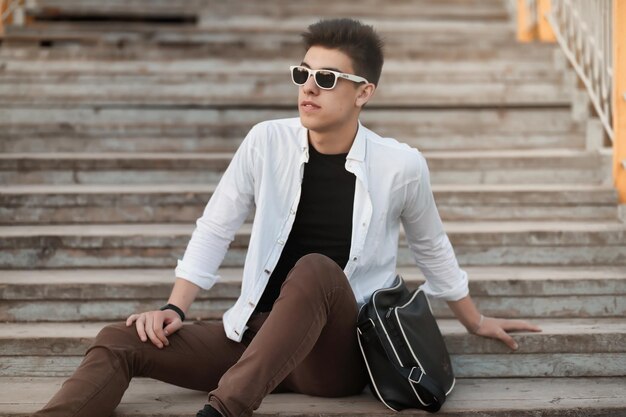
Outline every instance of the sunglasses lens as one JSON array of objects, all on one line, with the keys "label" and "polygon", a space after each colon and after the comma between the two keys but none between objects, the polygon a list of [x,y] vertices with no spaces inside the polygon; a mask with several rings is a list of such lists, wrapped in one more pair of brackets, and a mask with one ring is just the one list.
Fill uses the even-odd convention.
[{"label": "sunglasses lens", "polygon": [[335,74],[331,72],[322,71],[318,71],[316,74],[315,79],[319,87],[329,89],[333,87],[335,83],[336,77],[335,79]]},{"label": "sunglasses lens", "polygon": [[295,84],[301,85],[305,84],[308,78],[309,74],[306,68],[300,67],[295,67],[292,72],[292,77]]}]

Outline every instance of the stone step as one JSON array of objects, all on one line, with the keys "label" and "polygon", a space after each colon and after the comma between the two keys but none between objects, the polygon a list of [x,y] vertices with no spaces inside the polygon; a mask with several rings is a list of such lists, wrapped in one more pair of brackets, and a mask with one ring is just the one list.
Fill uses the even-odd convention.
[{"label": "stone step", "polygon": [[[127,61],[113,60],[66,61],[45,59],[38,60],[6,61],[0,74],[0,85],[6,88],[12,85],[23,84],[45,85],[58,83],[88,85],[101,83],[106,86],[113,83],[124,84],[142,83],[146,85],[165,84],[182,85],[190,83],[225,83],[235,90],[240,84],[247,88],[250,84],[261,86],[272,83],[279,84],[289,80],[289,66],[295,62],[283,60],[269,62],[261,60],[249,60],[239,61],[216,59],[164,62],[144,60]],[[495,67],[490,63],[467,61],[458,63],[453,67],[444,62],[415,62],[398,60],[394,62],[386,62],[380,81],[380,85],[391,86],[397,84],[450,83],[459,87],[466,85],[506,85],[512,88],[519,83],[561,84],[566,77],[563,73],[557,72],[550,63],[534,63],[529,61],[526,65],[518,66],[505,61],[494,61]],[[45,72],[40,71],[42,66],[46,68]],[[377,94],[385,90],[381,88]]]},{"label": "stone step", "polygon": [[[7,269],[58,268],[77,267],[101,268],[116,267],[173,267],[176,259],[182,256],[194,228],[193,224],[111,224],[20,226],[0,226],[0,268]],[[614,222],[446,222],[446,229],[461,265],[586,265],[603,264],[615,266],[626,266],[626,223]],[[227,267],[243,265],[251,227],[245,223],[236,234],[222,265]],[[402,234],[397,262],[401,266],[415,265]]]},{"label": "stone step", "polygon": [[[65,153],[22,153],[0,154],[0,181],[6,184],[180,184],[216,183],[230,162],[233,153],[86,153],[69,152]],[[598,184],[607,184],[610,179],[611,154],[608,150],[604,152],[563,149],[551,150],[471,151],[428,152],[424,154],[428,161],[433,184]]]},{"label": "stone step", "polygon": [[[550,417],[580,416],[591,417],[616,417],[626,415],[626,406],[624,400],[625,377],[599,378],[548,378],[467,379],[458,378],[454,389],[437,415],[441,417],[466,417],[470,415],[479,415],[483,417],[527,417],[532,415]],[[338,398],[321,398],[291,393],[281,394],[269,394],[254,415],[271,417],[290,416],[312,417],[322,415],[330,417],[391,417],[397,415],[379,402],[367,390],[357,396]],[[117,417],[186,417],[195,414],[206,402],[206,393],[190,390],[147,379],[137,378],[132,381],[121,403],[114,412]],[[41,408],[61,386],[65,378],[46,377],[0,378],[0,417],[26,416]],[[426,412],[419,410],[404,410],[401,415],[423,417]]]},{"label": "stone step", "polygon": [[[174,269],[92,269],[0,270],[0,322],[20,322],[115,321],[122,320],[134,312],[153,309],[164,304],[169,296],[174,280]],[[594,265],[587,267],[504,267],[500,266],[484,267],[469,266],[464,268],[470,276],[469,287],[473,299],[484,314],[500,317],[565,318],[618,318],[626,315],[626,268]],[[192,319],[219,319],[225,310],[233,305],[240,292],[242,268],[222,268],[219,273],[222,279],[209,291],[201,291],[188,314]],[[415,266],[397,269],[411,288],[416,288],[425,281],[423,275]],[[432,309],[437,318],[448,319],[454,317],[444,301],[431,299]]]},{"label": "stone step", "polygon": [[[295,61],[280,58],[272,61],[256,59],[232,60],[216,58],[175,60],[161,59],[131,59],[127,60],[113,59],[76,59],[72,60],[51,58],[43,54],[37,58],[1,57],[3,66],[0,78],[0,83],[70,81],[76,83],[89,83],[102,80],[113,81],[154,82],[155,80],[177,82],[201,80],[202,81],[218,76],[225,79],[236,74],[238,83],[246,80],[242,76],[255,78],[284,75]],[[402,59],[392,59],[385,62],[380,84],[386,85],[399,80],[413,80],[417,82],[439,82],[443,81],[460,82],[534,81],[539,80],[557,82],[567,78],[564,73],[555,70],[554,62],[542,60],[515,63],[505,60],[478,61],[474,60],[457,61],[452,67],[447,61],[410,61]]]},{"label": "stone step", "polygon": [[79,1],[71,0],[39,0],[26,5],[26,14],[37,20],[60,20],[76,18],[86,19],[104,17],[124,19],[133,17],[138,18],[159,18],[163,19],[186,18],[195,18],[202,9],[207,7],[212,3],[206,0],[128,0],[124,1],[114,0],[109,0],[103,3],[86,0]]},{"label": "stone step", "polygon": [[[536,319],[532,321],[542,328],[542,333],[517,333],[513,335],[520,347],[514,354],[500,342],[468,334],[457,320],[438,320],[449,350],[455,375],[460,378],[572,377],[593,377],[622,376],[626,371],[626,325],[622,319],[586,319],[548,320]],[[50,323],[16,324],[0,324],[0,343],[3,366],[0,370],[0,377],[38,377],[67,376],[80,362],[82,355],[104,323]]]},{"label": "stone step", "polygon": [[[295,110],[266,109],[124,108],[81,108],[53,109],[36,107],[3,108],[0,114],[0,152],[113,152],[118,151],[163,152],[234,151],[253,125],[264,120],[298,116]],[[363,124],[381,135],[395,138],[423,150],[512,149],[538,149],[566,148],[583,149],[585,140],[583,126],[572,122],[569,107],[558,108],[532,109],[502,108],[498,109],[414,109],[380,110],[366,109],[362,115]]]},{"label": "stone step", "polygon": [[[45,224],[107,222],[113,223],[152,222],[191,222],[200,216],[216,185],[187,184],[173,185],[162,184],[150,185],[25,185],[0,187],[0,224]],[[443,220],[606,220],[618,218],[616,192],[612,186],[556,185],[508,185],[434,185],[433,189],[439,212]]]},{"label": "stone step", "polygon": [[[220,133],[220,126],[201,128],[196,129],[192,126],[166,126],[150,128],[149,126],[123,126],[115,130],[115,126],[71,126],[62,122],[46,131],[44,127],[31,125],[23,128],[25,132],[16,132],[20,127],[12,126],[6,129],[13,130],[12,134],[0,133],[0,153],[55,152],[148,152],[235,152],[246,134],[246,126],[234,126],[230,129],[225,126]],[[419,137],[409,137],[408,126],[390,126],[382,128],[388,135],[423,151],[470,150],[480,150],[575,149],[582,150],[585,146],[585,138],[583,134],[569,133],[542,133],[528,134],[513,132],[500,134],[488,133],[483,134],[468,132],[451,133],[448,137],[438,133],[428,133]],[[160,129],[166,132],[162,135],[154,132]],[[208,137],[202,134],[203,129],[209,131]],[[125,131],[128,136],[121,136]],[[142,130],[148,132],[144,136]]]},{"label": "stone step", "polygon": [[[196,59],[200,58],[211,59],[216,57],[247,60],[253,57],[262,59],[267,57],[267,52],[260,53],[238,49],[238,45],[232,45],[225,57],[223,50],[211,44],[196,43],[181,47],[176,45],[118,42],[114,45],[106,44],[77,45],[74,41],[51,40],[45,41],[46,48],[40,49],[41,38],[36,36],[14,36],[3,38],[0,59],[43,57],[61,59]],[[406,45],[401,44],[386,48],[386,59],[407,59],[424,61],[433,60],[447,61],[452,67],[460,60],[467,60],[477,62],[487,62],[491,60],[506,60],[511,63],[522,64],[539,61],[552,62],[557,51],[552,43],[527,45],[513,44],[506,47],[492,48],[485,47],[476,51],[476,46],[471,50],[459,48],[452,44],[439,48],[426,48],[426,46],[409,39]],[[303,52],[302,47],[293,45],[290,50],[282,54],[272,53],[274,59],[288,59],[292,62],[301,60]],[[295,35],[294,40],[299,38]]]},{"label": "stone step", "polygon": [[[8,106],[32,104],[54,106],[78,105],[135,106],[155,105],[164,106],[198,105],[205,106],[296,106],[298,89],[290,80],[287,66],[282,71],[272,74],[253,76],[235,73],[208,74],[190,79],[185,77],[174,79],[170,76],[142,77],[86,77],[78,78],[71,76],[51,77],[40,81],[12,82],[0,84],[0,105]],[[392,73],[393,82],[388,82],[376,94],[368,106],[373,108],[407,106],[425,107],[434,106],[568,106],[571,102],[571,88],[556,77],[520,82],[520,80],[476,81],[457,80],[421,81],[411,74],[396,76]]]},{"label": "stone step", "polygon": [[[261,58],[269,56],[288,57],[293,60],[301,59],[304,52],[299,34],[314,20],[308,18],[277,22],[274,18],[257,23],[257,19],[238,19],[239,26],[235,27],[230,19],[204,27],[190,27],[178,25],[159,25],[140,23],[85,22],[65,23],[37,23],[22,27],[8,26],[3,44],[14,47],[45,45],[50,48],[85,47],[94,48],[122,48],[145,56],[156,53],[147,51],[143,46],[148,45],[160,55],[170,55],[171,49],[181,49],[173,52],[175,56],[218,56],[224,58]],[[408,21],[404,24],[395,19],[385,22],[371,21],[367,23],[374,23],[386,41],[386,56],[390,58],[399,57],[414,59],[427,58],[455,59],[473,57],[491,58],[498,57],[503,58],[519,55],[522,60],[546,55],[544,51],[517,44],[512,26],[509,22],[502,23],[440,22],[418,22]]]},{"label": "stone step", "polygon": [[38,0],[36,4],[26,8],[27,14],[38,20],[52,19],[59,20],[76,18],[119,17],[125,18],[134,17],[171,17],[194,16],[206,10],[206,19],[237,16],[270,16],[276,18],[286,18],[296,16],[325,17],[333,17],[358,14],[362,16],[380,16],[380,7],[385,6],[385,16],[400,18],[470,19],[505,20],[510,16],[501,1],[460,1],[405,1],[383,2],[378,0],[362,1],[356,11],[353,6],[329,1],[318,1],[313,4],[303,4],[297,5],[289,1],[274,1],[270,4],[251,2],[226,3],[203,0],[188,1],[184,0],[155,1],[137,0],[130,1],[110,0],[104,3],[97,1],[81,0]]},{"label": "stone step", "polygon": [[[248,15],[239,15],[234,19],[212,14],[209,8],[204,15],[199,25],[181,25],[170,23],[153,23],[141,21],[91,21],[87,20],[67,21],[37,21],[25,26],[8,25],[6,33],[7,37],[30,35],[90,42],[101,40],[107,42],[123,39],[130,41],[163,42],[177,38],[185,42],[221,42],[237,38],[242,39],[252,34],[261,40],[261,45],[270,39],[280,40],[283,45],[300,43],[300,34],[311,24],[316,22],[318,18],[305,15],[286,17],[271,17]],[[454,45],[459,48],[492,45],[517,45],[514,26],[507,20],[478,20],[428,19],[418,20],[413,16],[399,17],[382,15],[362,18],[353,12],[351,17],[362,20],[366,24],[373,25],[376,30],[384,39],[388,47],[403,40],[412,39],[418,43],[426,40]],[[461,44],[453,44],[452,40],[458,40]]]},{"label": "stone step", "polygon": [[431,1],[404,1],[385,2],[377,0],[362,1],[357,9],[350,3],[339,3],[327,0],[310,4],[296,4],[288,0],[278,0],[268,4],[264,2],[242,2],[243,4],[228,2],[219,2],[203,13],[201,23],[212,22],[221,17],[242,16],[263,16],[277,18],[288,18],[298,16],[308,16],[314,19],[318,18],[345,17],[357,16],[362,17],[381,17],[381,8],[384,8],[384,16],[391,18],[405,19],[460,20],[464,21],[478,19],[483,21],[496,20],[509,20],[509,15],[504,3],[500,1]]}]

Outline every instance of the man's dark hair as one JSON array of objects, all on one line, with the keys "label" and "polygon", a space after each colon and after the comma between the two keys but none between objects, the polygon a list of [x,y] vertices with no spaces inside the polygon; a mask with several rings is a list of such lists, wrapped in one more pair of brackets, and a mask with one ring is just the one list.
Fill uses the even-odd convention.
[{"label": "man's dark hair", "polygon": [[371,25],[363,25],[360,21],[345,18],[341,19],[322,20],[309,26],[307,31],[302,34],[306,50],[313,46],[319,46],[332,49],[338,49],[350,57],[356,74],[365,78],[370,82],[378,85],[383,64],[383,42]]}]

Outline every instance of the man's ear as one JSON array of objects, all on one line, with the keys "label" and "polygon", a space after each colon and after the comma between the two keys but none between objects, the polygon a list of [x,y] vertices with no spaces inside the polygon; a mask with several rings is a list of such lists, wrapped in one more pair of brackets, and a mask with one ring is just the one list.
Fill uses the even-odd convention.
[{"label": "man's ear", "polygon": [[358,94],[356,98],[355,105],[358,107],[362,107],[371,99],[374,94],[376,87],[373,83],[369,83],[362,86],[359,86],[359,90]]}]

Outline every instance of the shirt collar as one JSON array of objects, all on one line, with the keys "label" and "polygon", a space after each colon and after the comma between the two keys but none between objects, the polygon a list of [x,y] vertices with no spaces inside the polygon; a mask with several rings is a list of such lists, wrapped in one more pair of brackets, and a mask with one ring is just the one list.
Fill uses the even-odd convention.
[{"label": "shirt collar", "polygon": [[[346,159],[350,160],[354,160],[362,162],[365,160],[366,148],[366,129],[364,128],[359,119],[358,126],[356,136],[350,149]],[[308,162],[308,149],[309,145],[308,138],[308,129],[304,128],[300,136],[300,142],[301,148],[303,152],[306,156],[305,162]]]},{"label": "shirt collar", "polygon": [[358,126],[356,135],[346,159],[356,160],[362,162],[365,160],[366,148],[366,133],[360,121],[358,121]]}]

